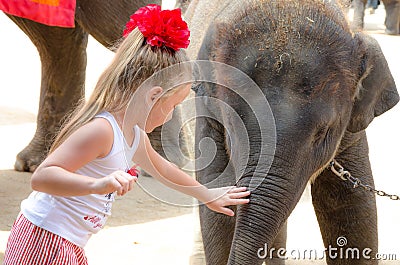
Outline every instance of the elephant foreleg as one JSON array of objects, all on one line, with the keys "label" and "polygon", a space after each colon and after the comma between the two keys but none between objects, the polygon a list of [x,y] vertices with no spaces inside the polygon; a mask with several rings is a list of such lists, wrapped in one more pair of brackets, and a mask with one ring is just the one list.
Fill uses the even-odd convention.
[{"label": "elephant foreleg", "polygon": [[386,12],[385,27],[386,25],[385,33],[388,34],[392,35],[396,35],[400,34],[400,2],[398,1],[387,1],[389,2],[384,2]]},{"label": "elephant foreleg", "polygon": [[58,129],[66,114],[73,109],[84,94],[84,87],[86,63],[86,51],[88,36],[79,25],[71,29],[55,27],[51,27],[22,18],[9,16],[28,36],[37,48],[40,56],[42,67],[41,89],[40,93],[39,110],[37,117],[37,128],[34,136],[29,145],[18,154],[15,164],[15,169],[19,171],[34,171],[40,162],[44,159]]},{"label": "elephant foreleg", "polygon": [[[328,264],[348,264],[355,265],[378,264],[377,260],[374,259],[378,246],[376,201],[373,194],[361,188],[353,188],[352,184],[337,177],[331,171],[325,170],[315,181],[312,185],[312,200],[320,227],[326,251],[326,259]],[[343,149],[335,159],[355,177],[361,178],[362,183],[374,186],[368,155],[368,147],[365,132],[361,132],[353,135],[349,133],[344,137],[344,141],[352,144]]]},{"label": "elephant foreleg", "polygon": [[357,31],[362,31],[364,26],[364,13],[366,4],[366,0],[355,0],[354,2],[353,0],[354,13],[353,20],[351,26],[352,30]]}]

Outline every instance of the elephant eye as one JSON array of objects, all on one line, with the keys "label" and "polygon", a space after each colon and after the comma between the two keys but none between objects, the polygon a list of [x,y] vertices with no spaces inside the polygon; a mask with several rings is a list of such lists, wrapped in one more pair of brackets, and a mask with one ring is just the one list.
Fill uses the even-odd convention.
[{"label": "elephant eye", "polygon": [[310,81],[308,77],[304,77],[302,80],[301,86],[306,87],[310,86]]},{"label": "elephant eye", "polygon": [[302,80],[299,85],[302,93],[303,93],[308,96],[312,95],[313,89],[311,82],[308,77],[303,77]]},{"label": "elephant eye", "polygon": [[330,132],[330,128],[328,126],[324,125],[325,126],[320,126],[316,131],[316,132],[313,137],[313,142],[314,144],[318,144],[322,142],[322,141],[326,139]]}]

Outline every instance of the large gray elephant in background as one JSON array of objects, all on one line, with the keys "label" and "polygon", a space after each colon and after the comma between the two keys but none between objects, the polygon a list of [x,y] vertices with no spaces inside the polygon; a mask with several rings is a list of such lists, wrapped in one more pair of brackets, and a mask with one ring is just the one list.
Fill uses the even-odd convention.
[{"label": "large gray elephant in background", "polygon": [[[311,181],[312,199],[325,247],[338,247],[337,239],[344,235],[347,239],[347,248],[356,248],[360,250],[360,258],[335,258],[327,254],[327,264],[378,264],[377,260],[361,255],[362,249],[372,249],[368,254],[373,257],[378,250],[377,217],[375,195],[362,189],[353,189],[351,183],[341,180],[325,167],[334,159],[365,184],[374,185],[368,154],[368,145],[365,129],[374,118],[393,107],[400,100],[394,81],[380,47],[374,39],[362,33],[352,33],[338,4],[331,0],[250,0],[246,1],[232,0],[195,0],[189,6],[185,17],[189,19],[193,37],[189,53],[201,60],[209,60],[227,64],[243,71],[258,85],[268,102],[274,118],[276,131],[276,148],[262,145],[269,135],[261,134],[257,117],[263,114],[253,112],[252,107],[242,98],[227,87],[209,83],[200,83],[194,89],[198,97],[196,111],[202,115],[196,119],[196,143],[201,143],[202,139],[213,139],[217,151],[211,155],[214,159],[206,166],[202,163],[196,174],[199,181],[208,186],[237,185],[251,187],[251,180],[262,180],[251,192],[249,205],[237,206],[235,218],[215,213],[203,206],[199,209],[202,234],[207,264],[220,265],[224,264],[249,265],[262,264],[264,257],[258,255],[265,247],[278,249],[285,246],[286,221],[299,200],[307,184]],[[248,135],[242,135],[235,124],[231,122],[232,116],[224,104],[228,104],[241,119]],[[266,264],[284,264],[283,260],[266,256]],[[196,146],[197,157],[207,156],[207,148]],[[248,139],[249,152],[243,154],[238,149]],[[264,104],[263,97],[251,99],[255,103]],[[238,169],[243,159],[247,159],[247,164]],[[265,105],[265,115],[269,114],[269,107]],[[216,101],[225,103],[220,105],[211,103]],[[234,177],[238,170],[242,175]],[[266,164],[272,160],[270,169]]]},{"label": "large gray elephant in background", "polygon": [[[15,164],[15,169],[19,171],[34,171],[40,162],[44,159],[62,120],[77,104],[79,99],[84,96],[84,88],[86,63],[87,59],[86,50],[89,34],[107,48],[112,48],[122,36],[123,29],[131,14],[141,7],[151,3],[161,4],[161,0],[147,0],[83,1],[77,0],[75,19],[75,28],[64,28],[47,26],[27,19],[8,15],[12,21],[18,25],[30,39],[36,47],[39,53],[42,67],[41,87],[39,107],[37,118],[37,128],[33,138],[27,147],[18,154]],[[162,148],[160,138],[160,127],[150,135],[154,148],[164,155],[163,148],[168,148],[167,144],[176,145],[176,139],[164,139]],[[176,159],[172,161],[181,166],[183,159]],[[174,114],[176,119],[180,118],[179,112]],[[173,157],[182,158],[181,154]],[[180,146],[186,146],[182,142]],[[181,151],[187,154],[186,150]]]},{"label": "large gray elephant in background", "polygon": [[[382,0],[385,7],[386,15],[385,21],[384,23],[386,28],[385,30],[385,34],[396,35],[400,34],[400,0]],[[353,0],[354,13],[354,17],[351,26],[354,31],[361,31],[364,27],[364,12],[367,4],[367,0]]]}]

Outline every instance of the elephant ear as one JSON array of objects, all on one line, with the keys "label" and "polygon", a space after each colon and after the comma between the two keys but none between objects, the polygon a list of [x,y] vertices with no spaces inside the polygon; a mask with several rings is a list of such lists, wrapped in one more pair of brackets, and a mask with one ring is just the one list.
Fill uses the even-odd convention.
[{"label": "elephant ear", "polygon": [[366,128],[373,119],[395,106],[399,100],[399,95],[397,91],[395,83],[383,53],[377,41],[373,38],[365,34],[359,33],[354,35],[357,43],[356,53],[363,51],[361,55],[360,71],[358,85],[358,95],[356,96],[352,111],[351,119],[348,128],[349,132],[357,132]]}]

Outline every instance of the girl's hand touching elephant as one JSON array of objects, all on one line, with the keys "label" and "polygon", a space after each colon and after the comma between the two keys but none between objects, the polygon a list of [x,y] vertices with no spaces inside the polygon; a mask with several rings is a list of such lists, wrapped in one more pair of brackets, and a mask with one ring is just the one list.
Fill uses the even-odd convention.
[{"label": "girl's hand touching elephant", "polygon": [[231,187],[226,187],[211,189],[209,190],[213,199],[205,205],[210,209],[216,212],[225,214],[229,216],[234,216],[234,212],[230,209],[225,206],[234,205],[245,204],[249,203],[249,199],[243,199],[251,194],[249,190],[248,192],[246,187],[241,187],[229,186]]}]

